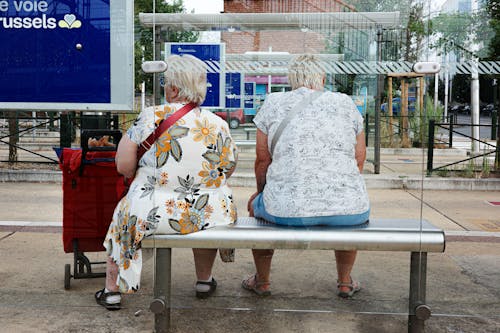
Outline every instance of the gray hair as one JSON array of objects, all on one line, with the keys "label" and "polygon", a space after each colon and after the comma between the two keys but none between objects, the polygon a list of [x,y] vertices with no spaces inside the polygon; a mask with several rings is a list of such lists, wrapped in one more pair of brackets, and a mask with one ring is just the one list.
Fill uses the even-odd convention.
[{"label": "gray hair", "polygon": [[297,56],[290,61],[288,68],[288,80],[293,90],[302,87],[308,87],[306,88],[321,90],[324,86],[323,80],[325,76],[325,73],[321,66],[319,58],[311,54],[305,54]]},{"label": "gray hair", "polygon": [[174,86],[179,89],[179,93],[178,97],[188,102],[193,102],[199,105],[201,105],[205,99],[207,88],[207,68],[205,63],[194,56],[188,55],[171,55],[166,60],[168,67],[164,73],[165,85]]}]

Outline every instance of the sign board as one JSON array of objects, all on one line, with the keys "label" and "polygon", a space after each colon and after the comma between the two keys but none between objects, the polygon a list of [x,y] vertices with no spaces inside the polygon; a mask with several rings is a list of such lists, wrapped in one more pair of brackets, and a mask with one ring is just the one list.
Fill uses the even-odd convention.
[{"label": "sign board", "polygon": [[255,103],[256,83],[254,82],[245,82],[244,85],[245,96],[244,101],[244,108],[247,109],[253,109],[256,107]]},{"label": "sign board", "polygon": [[47,110],[133,111],[133,79],[134,75],[133,42],[133,4],[127,1],[115,0],[106,1],[96,0],[0,0],[0,67],[0,109]]},{"label": "sign board", "polygon": [[224,73],[225,57],[225,44],[183,43],[166,43],[166,57],[175,54],[180,55],[185,54],[189,54],[198,58],[206,63],[208,68],[207,79],[207,92],[205,100],[201,106],[208,107],[224,108],[225,78],[221,73]]},{"label": "sign board", "polygon": [[240,109],[243,108],[244,91],[244,87],[243,76],[241,73],[230,72],[225,74],[225,108],[236,108]]}]

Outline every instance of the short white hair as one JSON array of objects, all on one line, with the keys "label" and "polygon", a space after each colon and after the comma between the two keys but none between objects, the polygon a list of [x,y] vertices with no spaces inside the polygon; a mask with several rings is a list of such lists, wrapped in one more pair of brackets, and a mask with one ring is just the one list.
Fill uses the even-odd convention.
[{"label": "short white hair", "polygon": [[188,102],[192,102],[201,105],[205,99],[207,88],[207,68],[205,63],[192,55],[171,55],[166,60],[168,66],[164,74],[165,85],[174,86],[179,89],[178,97]]},{"label": "short white hair", "polygon": [[297,56],[290,61],[288,68],[288,80],[293,90],[302,87],[308,87],[306,88],[321,90],[324,86],[324,81],[325,73],[321,66],[319,58],[311,54],[304,54]]}]

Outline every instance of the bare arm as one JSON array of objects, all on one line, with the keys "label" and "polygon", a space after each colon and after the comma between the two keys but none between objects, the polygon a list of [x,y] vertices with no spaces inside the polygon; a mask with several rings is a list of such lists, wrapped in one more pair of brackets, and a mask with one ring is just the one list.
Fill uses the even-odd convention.
[{"label": "bare arm", "polygon": [[256,153],[255,170],[255,174],[257,185],[257,192],[261,193],[264,189],[266,181],[267,170],[272,161],[272,158],[269,151],[267,141],[268,137],[261,130],[257,129],[256,138]]},{"label": "bare arm", "polygon": [[123,175],[127,178],[133,178],[137,167],[137,153],[138,145],[131,140],[127,135],[124,135],[119,142],[115,159],[116,164],[118,172]]},{"label": "bare arm", "polygon": [[356,136],[355,157],[360,174],[361,173],[362,173],[366,156],[366,151],[365,136],[364,132],[362,132]]},{"label": "bare arm", "polygon": [[248,211],[252,214],[249,216],[253,216],[252,203],[256,196],[263,191],[266,183],[267,170],[272,161],[272,158],[269,152],[267,141],[267,135],[262,132],[261,130],[257,129],[256,136],[256,154],[255,169],[255,174],[257,186],[257,192],[252,195],[249,200],[247,205]]}]

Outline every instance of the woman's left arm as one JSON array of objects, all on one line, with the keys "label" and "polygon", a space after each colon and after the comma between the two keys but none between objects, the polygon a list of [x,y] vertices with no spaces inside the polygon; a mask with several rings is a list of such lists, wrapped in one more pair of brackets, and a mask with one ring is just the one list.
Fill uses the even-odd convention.
[{"label": "woman's left arm", "polygon": [[128,135],[124,135],[121,139],[118,145],[117,152],[115,158],[115,162],[117,167],[117,171],[121,174],[127,178],[134,178],[137,166],[137,155],[138,145],[129,138]]},{"label": "woman's left arm", "polygon": [[361,133],[356,136],[355,157],[360,174],[361,173],[362,173],[366,156],[366,152],[365,135],[363,130]]}]

